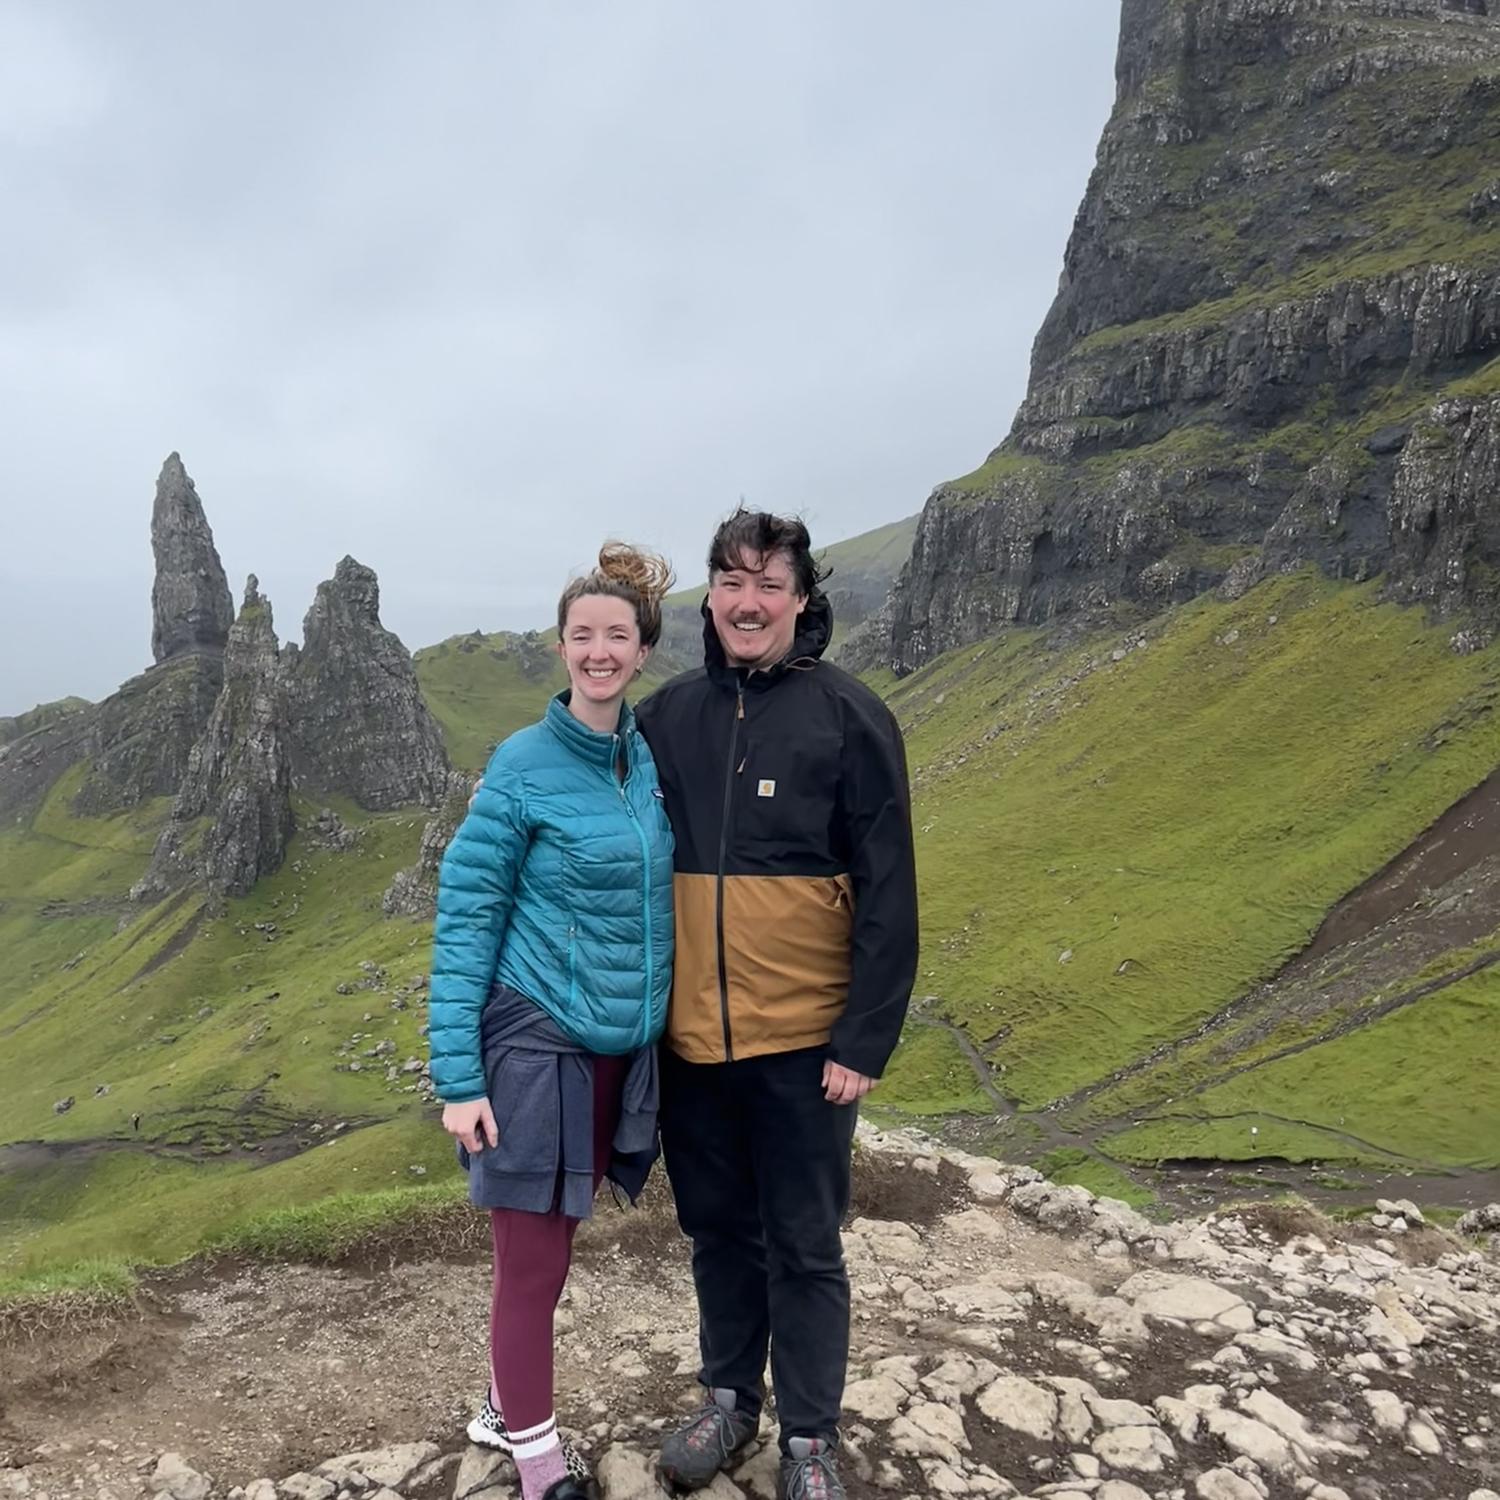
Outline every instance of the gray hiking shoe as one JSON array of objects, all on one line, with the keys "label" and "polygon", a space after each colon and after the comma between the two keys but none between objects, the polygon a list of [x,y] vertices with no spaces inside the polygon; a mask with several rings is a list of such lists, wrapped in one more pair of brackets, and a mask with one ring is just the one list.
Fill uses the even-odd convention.
[{"label": "gray hiking shoe", "polygon": [[837,1471],[837,1447],[825,1440],[794,1437],[788,1440],[788,1451],[781,1459],[777,1483],[777,1500],[846,1500],[846,1491]]},{"label": "gray hiking shoe", "polygon": [[710,1393],[710,1400],[663,1440],[658,1464],[663,1478],[679,1490],[698,1490],[710,1484],[717,1473],[729,1466],[755,1437],[759,1427],[759,1418],[737,1411],[737,1394],[733,1389],[715,1388]]}]

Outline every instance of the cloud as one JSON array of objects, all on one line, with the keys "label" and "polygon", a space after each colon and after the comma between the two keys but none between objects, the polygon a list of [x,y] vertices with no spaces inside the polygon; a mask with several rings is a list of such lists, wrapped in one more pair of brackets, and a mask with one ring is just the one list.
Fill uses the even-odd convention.
[{"label": "cloud", "polygon": [[921,8],[879,0],[735,7],[694,1],[422,8],[393,3],[196,7],[80,3],[6,11],[0,30],[0,169],[27,205],[21,229],[0,242],[0,391],[7,544],[0,562],[0,633],[27,645],[0,665],[0,713],[72,691],[98,697],[148,661],[150,500],[161,458],[179,448],[204,500],[234,587],[257,571],[289,634],[337,558],[350,551],[381,573],[384,616],[414,647],[454,631],[544,621],[562,581],[610,534],[656,542],[693,577],[714,519],[737,499],[806,512],[827,541],[915,511],[934,482],[974,466],[1007,431],[1111,98],[1115,11],[1098,0],[1027,7],[968,0]]}]

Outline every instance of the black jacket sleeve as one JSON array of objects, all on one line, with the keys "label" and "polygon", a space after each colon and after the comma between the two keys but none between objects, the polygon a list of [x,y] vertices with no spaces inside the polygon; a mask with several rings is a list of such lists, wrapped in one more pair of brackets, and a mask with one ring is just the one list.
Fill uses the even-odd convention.
[{"label": "black jacket sleeve", "polygon": [[843,1066],[874,1078],[881,1075],[898,1041],[915,979],[918,954],[918,913],[909,787],[903,739],[893,715],[877,697],[861,694],[846,700],[838,811],[848,843],[854,903],[850,987],[845,1011],[833,1027],[829,1055]]}]

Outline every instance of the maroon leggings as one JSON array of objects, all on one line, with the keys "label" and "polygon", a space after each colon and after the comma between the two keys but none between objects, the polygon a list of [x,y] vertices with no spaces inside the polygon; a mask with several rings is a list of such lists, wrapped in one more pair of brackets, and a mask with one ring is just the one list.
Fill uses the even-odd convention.
[{"label": "maroon leggings", "polygon": [[[553,1317],[570,1267],[572,1242],[579,1221],[555,1211],[546,1214],[500,1208],[491,1211],[494,1267],[491,1319],[491,1374],[493,1389],[509,1432],[527,1432],[553,1416]],[[594,1091],[593,1172],[596,1191],[610,1161],[613,1139],[618,1123],[628,1058],[594,1057]]]}]

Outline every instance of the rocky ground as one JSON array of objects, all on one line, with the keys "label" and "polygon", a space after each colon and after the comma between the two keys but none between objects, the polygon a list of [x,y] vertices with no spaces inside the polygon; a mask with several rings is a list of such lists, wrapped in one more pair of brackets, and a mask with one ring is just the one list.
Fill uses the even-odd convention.
[{"label": "rocky ground", "polygon": [[[1424,1226],[1411,1205],[1389,1205],[1380,1223],[1339,1234],[1304,1210],[1264,1206],[1163,1227],[1122,1206],[911,1137],[863,1135],[847,1247],[856,1300],[844,1448],[853,1497],[1048,1496],[1064,1500],[1361,1500],[1401,1496],[1488,1500],[1500,1479],[1500,1265],[1492,1255]],[[484,1379],[485,1266],[373,1260],[358,1267],[226,1266],[157,1283],[130,1319],[15,1338],[0,1349],[0,1497],[191,1500],[514,1500],[509,1462],[466,1446],[461,1432]],[[560,1321],[559,1412],[593,1460],[608,1500],[658,1494],[650,1463],[661,1424],[694,1401],[695,1351],[687,1257],[663,1195],[630,1213],[605,1204],[584,1232]],[[766,1444],[707,1493],[720,1499],[774,1495],[775,1444]]]}]

